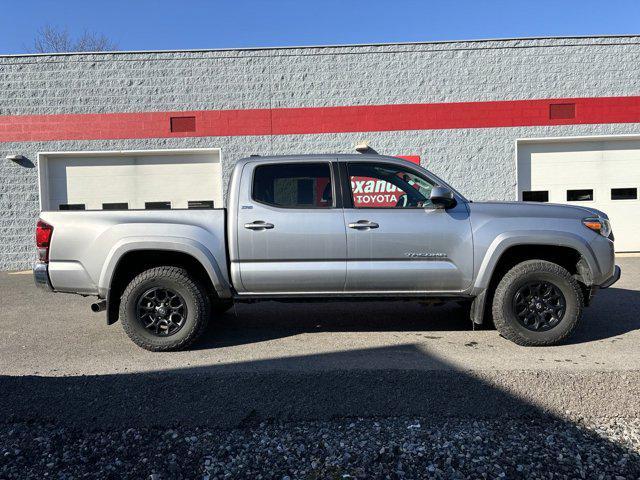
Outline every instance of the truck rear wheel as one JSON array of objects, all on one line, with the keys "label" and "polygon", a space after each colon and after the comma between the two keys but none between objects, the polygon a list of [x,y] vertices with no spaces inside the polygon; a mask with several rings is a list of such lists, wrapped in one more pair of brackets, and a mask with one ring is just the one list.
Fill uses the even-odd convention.
[{"label": "truck rear wheel", "polygon": [[501,335],[519,345],[526,346],[546,346],[560,343],[572,333],[581,317],[583,304],[582,291],[578,283],[566,269],[554,263],[541,260],[530,260],[518,264],[508,271],[498,284],[493,299],[492,309],[494,324]]},{"label": "truck rear wheel", "polygon": [[202,334],[208,322],[210,311],[210,304],[204,287],[183,268],[168,266],[160,266],[142,272],[131,281],[122,294],[119,314],[125,331],[132,341],[142,348],[152,351],[173,351],[187,348]]}]

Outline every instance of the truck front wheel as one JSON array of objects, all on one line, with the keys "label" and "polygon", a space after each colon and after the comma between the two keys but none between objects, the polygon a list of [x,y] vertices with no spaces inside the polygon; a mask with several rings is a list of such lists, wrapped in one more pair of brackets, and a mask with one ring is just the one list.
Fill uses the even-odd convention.
[{"label": "truck front wheel", "polygon": [[541,260],[530,260],[518,264],[508,271],[498,284],[493,299],[492,309],[494,324],[501,335],[519,345],[528,346],[545,346],[557,344],[569,336],[575,328],[581,316],[583,303],[582,291],[578,283],[566,269],[554,263]]},{"label": "truck front wheel", "polygon": [[160,266],[142,272],[131,281],[122,294],[119,314],[125,331],[132,341],[142,348],[152,351],[173,351],[188,348],[203,332],[209,319],[210,305],[205,288],[183,268],[168,266]]}]

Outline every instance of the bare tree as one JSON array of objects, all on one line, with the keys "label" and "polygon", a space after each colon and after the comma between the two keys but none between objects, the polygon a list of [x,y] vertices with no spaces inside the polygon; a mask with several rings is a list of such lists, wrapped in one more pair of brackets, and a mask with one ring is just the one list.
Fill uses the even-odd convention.
[{"label": "bare tree", "polygon": [[103,34],[86,31],[80,36],[76,38],[71,37],[67,29],[63,29],[49,25],[46,25],[38,30],[31,51],[35,53],[85,52],[89,52],[112,51],[117,49],[117,45]]}]

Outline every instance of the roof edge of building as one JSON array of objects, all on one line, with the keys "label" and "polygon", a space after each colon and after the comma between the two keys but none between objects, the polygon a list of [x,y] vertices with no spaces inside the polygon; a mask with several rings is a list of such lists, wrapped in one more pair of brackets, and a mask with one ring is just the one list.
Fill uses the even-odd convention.
[{"label": "roof edge of building", "polygon": [[93,55],[127,55],[150,54],[190,53],[243,52],[273,51],[288,50],[333,49],[360,47],[380,47],[434,45],[462,44],[467,43],[480,44],[484,43],[551,40],[570,40],[623,39],[640,38],[640,33],[634,34],[586,35],[514,37],[453,40],[418,41],[412,42],[390,42],[343,44],[273,46],[247,47],[217,48],[148,50],[121,50],[94,52],[90,51],[82,52],[21,53],[13,54],[0,54],[0,58],[43,57],[59,57]]}]

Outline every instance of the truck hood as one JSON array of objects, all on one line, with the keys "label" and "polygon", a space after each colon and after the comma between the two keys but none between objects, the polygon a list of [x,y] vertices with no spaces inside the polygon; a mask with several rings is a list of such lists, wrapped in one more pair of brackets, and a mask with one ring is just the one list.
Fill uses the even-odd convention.
[{"label": "truck hood", "polygon": [[608,219],[608,216],[602,211],[592,208],[573,205],[533,202],[507,201],[490,201],[486,202],[470,202],[468,205],[471,212],[480,212],[490,214],[492,213],[498,216],[508,216],[545,218],[583,218],[591,216],[596,216]]}]

